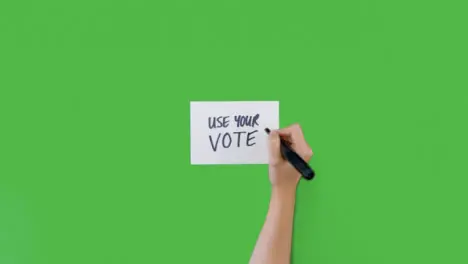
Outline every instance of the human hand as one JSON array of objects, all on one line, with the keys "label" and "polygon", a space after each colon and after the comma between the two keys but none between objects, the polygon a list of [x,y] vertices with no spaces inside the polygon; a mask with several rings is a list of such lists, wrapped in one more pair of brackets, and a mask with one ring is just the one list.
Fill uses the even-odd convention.
[{"label": "human hand", "polygon": [[280,147],[280,137],[287,141],[295,152],[307,162],[312,158],[313,152],[310,146],[305,140],[301,127],[297,124],[294,124],[288,127],[276,130],[272,130],[269,135],[269,176],[271,184],[275,187],[283,188],[284,187],[288,188],[291,187],[295,188],[301,177],[301,174],[286,160],[281,156]]}]

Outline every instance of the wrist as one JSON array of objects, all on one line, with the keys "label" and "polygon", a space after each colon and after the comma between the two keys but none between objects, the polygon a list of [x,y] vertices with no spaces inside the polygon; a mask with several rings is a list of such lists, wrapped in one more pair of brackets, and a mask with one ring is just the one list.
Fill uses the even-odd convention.
[{"label": "wrist", "polygon": [[289,185],[284,184],[282,185],[273,185],[272,188],[272,194],[276,196],[284,197],[284,196],[288,197],[293,196],[294,198],[296,194],[297,184],[287,184]]},{"label": "wrist", "polygon": [[276,209],[281,211],[281,212],[293,210],[296,198],[296,186],[292,185],[283,185],[279,186],[273,186],[270,201],[270,208],[276,208]]}]

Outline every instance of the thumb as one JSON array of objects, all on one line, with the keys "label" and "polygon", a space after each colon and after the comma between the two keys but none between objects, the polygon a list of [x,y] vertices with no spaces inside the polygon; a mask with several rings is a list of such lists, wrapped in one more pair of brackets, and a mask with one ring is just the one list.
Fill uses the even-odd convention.
[{"label": "thumb", "polygon": [[269,149],[269,163],[273,165],[278,164],[281,160],[282,159],[280,151],[280,140],[279,133],[276,131],[271,131],[269,135],[269,145],[268,143]]}]

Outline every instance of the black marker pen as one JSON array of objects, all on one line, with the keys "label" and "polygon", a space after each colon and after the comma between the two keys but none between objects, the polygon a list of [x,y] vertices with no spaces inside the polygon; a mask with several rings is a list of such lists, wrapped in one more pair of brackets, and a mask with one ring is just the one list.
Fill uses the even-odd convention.
[{"label": "black marker pen", "polygon": [[[308,163],[301,158],[289,145],[285,140],[280,137],[281,147],[280,145],[280,150],[283,157],[285,159],[296,168],[306,180],[310,180],[314,178],[315,174],[315,173]],[[265,128],[266,133],[270,135],[270,130],[269,128]]]}]

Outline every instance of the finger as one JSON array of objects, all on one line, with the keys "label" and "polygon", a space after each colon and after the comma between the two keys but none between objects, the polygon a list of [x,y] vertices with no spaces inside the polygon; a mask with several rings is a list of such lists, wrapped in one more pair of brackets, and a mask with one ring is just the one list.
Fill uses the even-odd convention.
[{"label": "finger", "polygon": [[290,138],[291,146],[296,152],[304,158],[306,159],[310,159],[312,157],[313,153],[311,148],[307,142],[306,142],[302,129],[299,124],[298,125],[297,123],[290,126],[281,129],[277,132],[283,137],[287,137]]},{"label": "finger", "polygon": [[302,130],[299,124],[295,123],[287,127],[279,129],[278,132],[281,136],[293,137],[298,138],[303,138],[303,135]]},{"label": "finger", "polygon": [[276,164],[280,162],[281,161],[280,144],[280,138],[279,134],[276,130],[272,130],[274,131],[271,131],[268,137],[269,143],[268,145],[269,149],[269,160],[270,164]]},{"label": "finger", "polygon": [[286,139],[293,145],[298,146],[302,146],[305,142],[302,132],[302,130],[298,124],[294,124],[287,127],[278,130],[278,132],[282,138]]}]

